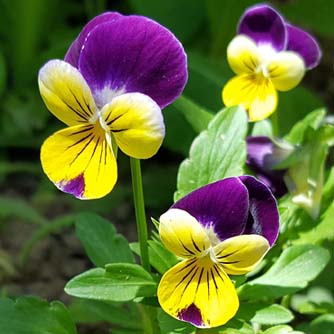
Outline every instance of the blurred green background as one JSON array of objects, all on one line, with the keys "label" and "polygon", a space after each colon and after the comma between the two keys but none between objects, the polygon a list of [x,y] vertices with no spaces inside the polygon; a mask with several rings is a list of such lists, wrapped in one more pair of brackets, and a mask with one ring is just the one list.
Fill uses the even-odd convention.
[{"label": "blurred green background", "polygon": [[[186,157],[196,131],[187,121],[187,114],[192,103],[214,113],[222,108],[221,91],[224,84],[232,75],[226,61],[226,46],[235,34],[238,20],[245,8],[257,2],[249,0],[171,0],[167,1],[145,0],[121,0],[117,1],[95,0],[0,0],[0,281],[3,294],[19,294],[30,293],[49,298],[66,298],[62,293],[64,282],[88,266],[81,247],[72,232],[73,214],[84,211],[93,211],[111,219],[120,231],[131,240],[135,239],[129,160],[120,153],[119,160],[119,180],[113,192],[104,199],[96,201],[80,201],[58,191],[42,172],[39,160],[39,149],[44,139],[64,125],[48,112],[40,97],[37,85],[38,70],[48,59],[63,58],[67,49],[87,21],[94,16],[106,10],[118,11],[124,14],[141,14],[154,19],[171,29],[184,45],[188,55],[189,81],[184,92],[187,104],[176,103],[164,110],[167,132],[166,139],[158,155],[142,164],[146,202],[149,216],[157,217],[171,205],[175,187],[178,164]],[[315,35],[323,49],[323,57],[320,65],[306,75],[301,86],[294,90],[281,95],[278,112],[281,134],[286,133],[295,122],[317,107],[325,105],[332,114],[334,103],[333,57],[334,53],[334,26],[333,22],[334,2],[327,0],[287,0],[268,2],[275,7],[290,21]]]}]

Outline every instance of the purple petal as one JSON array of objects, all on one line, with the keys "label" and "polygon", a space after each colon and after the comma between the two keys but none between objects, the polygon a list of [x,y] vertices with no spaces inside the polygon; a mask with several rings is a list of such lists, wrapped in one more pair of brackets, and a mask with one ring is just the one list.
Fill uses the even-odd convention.
[{"label": "purple petal", "polygon": [[284,182],[284,178],[285,170],[274,170],[273,167],[285,158],[291,151],[281,148],[273,143],[273,141],[268,137],[260,136],[247,137],[247,165],[255,172],[257,177],[265,184],[269,187],[276,197],[280,197],[287,193],[287,188]]},{"label": "purple petal", "polygon": [[100,96],[104,94],[106,99],[113,94],[119,92],[140,92],[151,97],[161,108],[173,102],[181,93],[187,81],[187,68],[186,55],[181,44],[171,32],[152,20],[139,16],[128,16],[117,20],[112,23],[104,23],[97,26],[91,31],[85,42],[79,58],[79,69],[87,81],[93,92],[94,96]]},{"label": "purple petal", "polygon": [[95,17],[86,24],[78,36],[71,45],[65,56],[64,60],[69,63],[74,67],[78,67],[78,61],[81,49],[87,36],[93,28],[100,24],[107,22],[113,22],[122,17],[122,15],[118,13],[114,12],[106,12],[102,14]]},{"label": "purple petal", "polygon": [[320,48],[317,42],[310,34],[303,30],[289,24],[286,24],[287,29],[288,33],[288,42],[287,49],[293,51],[297,52],[304,60],[306,67],[309,69],[316,67],[319,63],[321,58],[322,53]]},{"label": "purple petal", "polygon": [[58,187],[64,192],[72,195],[78,198],[82,198],[85,188],[85,183],[84,176],[82,173],[75,178],[69,181],[64,182],[64,181],[59,184]]},{"label": "purple petal", "polygon": [[212,227],[221,241],[234,236],[242,234],[246,225],[248,215],[249,205],[248,193],[247,189],[237,177],[231,177],[209,184],[194,191],[175,203],[172,207],[182,209],[186,211],[196,218],[204,227],[208,228]]},{"label": "purple petal", "polygon": [[268,187],[252,176],[241,176],[240,179],[247,188],[249,192],[249,198],[250,204],[248,221],[245,230],[243,234],[259,234],[266,238],[271,246],[273,245],[277,238],[279,230],[279,216],[276,201]]},{"label": "purple petal", "polygon": [[272,163],[274,147],[273,143],[269,137],[261,136],[256,136],[252,137],[247,137],[247,159],[246,163],[256,170],[261,171],[268,171],[272,167]]},{"label": "purple petal", "polygon": [[193,303],[187,309],[181,310],[177,316],[179,319],[190,323],[196,326],[202,326],[203,324],[202,316],[200,311],[198,307]]},{"label": "purple petal", "polygon": [[254,40],[258,45],[263,44],[268,44],[272,46],[272,48],[278,51],[284,50],[286,48],[287,40],[287,33],[284,20],[282,16],[275,10],[271,7],[267,5],[256,5],[247,9],[241,18],[239,22],[238,30],[238,34],[244,34],[248,36]]}]

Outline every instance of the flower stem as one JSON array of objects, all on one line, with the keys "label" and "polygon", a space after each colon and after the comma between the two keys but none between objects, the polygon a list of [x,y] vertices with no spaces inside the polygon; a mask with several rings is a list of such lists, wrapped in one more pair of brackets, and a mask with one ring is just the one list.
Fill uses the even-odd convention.
[{"label": "flower stem", "polygon": [[280,133],[279,128],[279,126],[278,111],[275,111],[271,116],[270,118],[271,120],[273,132],[273,134],[275,137],[279,137]]},{"label": "flower stem", "polygon": [[142,182],[141,169],[140,164],[140,160],[135,158],[130,157],[131,172],[132,178],[132,184],[135,210],[138,236],[140,249],[141,261],[142,266],[145,270],[150,271],[150,268],[148,252],[148,239],[147,224],[146,220],[144,200]]}]

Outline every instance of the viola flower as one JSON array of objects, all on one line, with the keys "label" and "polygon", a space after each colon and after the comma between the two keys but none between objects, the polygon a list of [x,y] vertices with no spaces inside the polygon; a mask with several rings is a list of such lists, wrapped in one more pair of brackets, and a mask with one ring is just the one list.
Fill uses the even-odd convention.
[{"label": "viola flower", "polygon": [[262,183],[252,176],[241,176],[228,178],[205,186],[194,191],[175,203],[172,208],[160,217],[159,233],[162,241],[167,248],[183,260],[165,273],[160,282],[158,289],[158,299],[163,310],[175,318],[188,322],[198,327],[216,327],[224,324],[236,314],[239,306],[239,301],[234,285],[228,275],[240,275],[248,273],[258,264],[277,238],[279,227],[279,219],[276,202],[270,190]]},{"label": "viola flower", "polygon": [[286,91],[290,90],[299,84],[307,69],[313,68],[319,63],[321,56],[321,51],[315,39],[308,33],[286,22],[278,12],[268,5],[262,4],[248,8],[241,18],[238,27],[238,34],[230,43],[227,49],[227,58],[231,69],[235,72],[236,76],[227,82],[222,92],[223,101],[226,106],[242,104],[248,112],[250,121],[257,121],[267,118],[275,111],[278,101],[277,91]]},{"label": "viola flower", "polygon": [[157,23],[147,18],[139,16],[126,16],[116,13],[108,12],[96,17],[87,24],[67,52],[64,60],[51,60],[41,68],[38,79],[40,92],[48,110],[69,127],[55,133],[44,142],[41,149],[41,159],[43,170],[52,182],[61,190],[81,199],[90,199],[99,198],[109,193],[115,185],[117,178],[117,166],[116,161],[117,147],[132,158],[143,159],[149,158],[157,152],[163,141],[165,130],[161,109],[174,101],[181,93],[187,80],[186,56],[181,44],[171,32]]},{"label": "viola flower", "polygon": [[286,169],[282,170],[275,170],[275,166],[286,158],[294,151],[294,147],[286,142],[276,140],[276,142],[265,136],[251,136],[247,138],[247,158],[246,163],[255,173],[257,178],[268,186],[276,197],[280,197],[287,193],[287,188],[284,181],[284,176],[286,172]]}]

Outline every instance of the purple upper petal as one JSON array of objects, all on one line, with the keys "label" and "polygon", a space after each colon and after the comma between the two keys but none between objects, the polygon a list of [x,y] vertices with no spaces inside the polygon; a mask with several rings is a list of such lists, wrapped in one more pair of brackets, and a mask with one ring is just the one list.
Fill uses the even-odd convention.
[{"label": "purple upper petal", "polygon": [[317,42],[310,34],[305,31],[290,24],[286,24],[287,29],[288,33],[288,42],[287,49],[293,51],[297,52],[304,60],[305,64],[308,69],[314,68],[320,61],[322,53],[320,48]]},{"label": "purple upper petal", "polygon": [[240,179],[248,189],[250,206],[249,209],[249,215],[246,227],[243,234],[259,234],[266,238],[271,247],[277,238],[279,230],[279,216],[276,201],[268,187],[252,176],[241,176]]},{"label": "purple upper petal", "polygon": [[247,221],[249,208],[249,198],[247,189],[238,177],[230,177],[204,186],[194,191],[175,203],[172,207],[181,209],[186,211],[196,218],[202,225],[208,228],[212,226],[220,240],[224,240],[233,236],[239,235],[243,233]]},{"label": "purple upper petal", "polygon": [[244,34],[248,36],[254,40],[258,44],[268,44],[272,46],[276,51],[280,51],[285,49],[287,44],[287,33],[284,20],[280,14],[270,6],[261,4],[253,6],[247,9],[241,18],[239,22],[238,30],[238,34]]},{"label": "purple upper petal", "polygon": [[257,177],[270,188],[276,197],[280,197],[287,193],[287,188],[284,182],[284,178],[285,170],[274,170],[273,167],[285,158],[291,151],[281,148],[274,144],[272,140],[268,137],[262,136],[247,137],[247,165],[255,172]]},{"label": "purple upper petal", "polygon": [[107,12],[97,16],[91,20],[86,24],[82,30],[79,35],[71,45],[65,56],[65,61],[66,61],[75,67],[78,67],[78,61],[81,49],[87,36],[91,30],[101,23],[109,22],[113,22],[118,19],[122,17],[122,15],[118,13],[114,12]]},{"label": "purple upper petal", "polygon": [[139,16],[124,16],[111,22],[102,23],[95,26],[87,36],[80,54],[78,67],[88,83],[95,96],[100,96],[102,92],[109,91],[106,96],[112,91],[133,92],[140,92],[149,96],[158,103],[161,108],[173,102],[181,93],[187,81],[187,68],[186,55],[182,46],[171,32],[152,20]]}]

